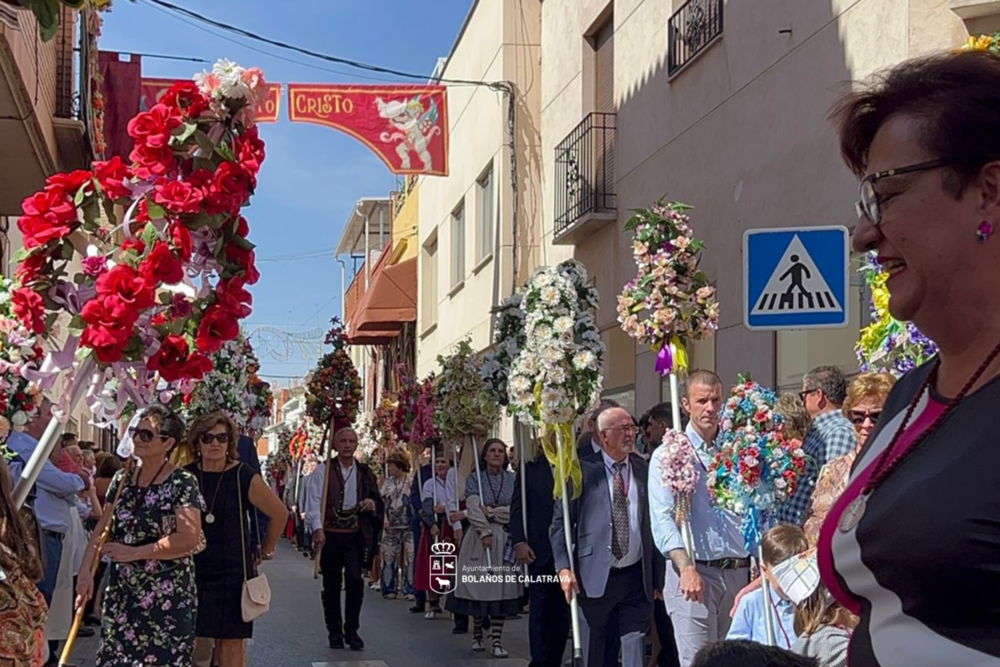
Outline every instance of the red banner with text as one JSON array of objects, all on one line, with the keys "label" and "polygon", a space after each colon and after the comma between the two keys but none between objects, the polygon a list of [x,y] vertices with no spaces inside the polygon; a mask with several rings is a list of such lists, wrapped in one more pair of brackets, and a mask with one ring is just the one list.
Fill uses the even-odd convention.
[{"label": "red banner with text", "polygon": [[290,121],[314,123],[338,129],[362,141],[378,155],[394,174],[448,175],[448,143],[447,92],[444,86],[380,85],[326,85],[288,84]]},{"label": "red banner with text", "polygon": [[[255,116],[256,123],[273,123],[278,121],[282,96],[282,83],[265,83],[264,98],[258,103]],[[165,91],[177,82],[173,79],[151,78],[142,78],[141,83],[141,89],[140,110],[147,110],[156,104]]]}]

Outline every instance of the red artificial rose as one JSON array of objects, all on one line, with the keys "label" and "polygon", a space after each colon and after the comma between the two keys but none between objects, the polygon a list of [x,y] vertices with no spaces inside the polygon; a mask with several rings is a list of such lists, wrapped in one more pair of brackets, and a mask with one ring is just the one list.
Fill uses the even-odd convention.
[{"label": "red artificial rose", "polygon": [[169,335],[162,342],[160,348],[147,364],[149,370],[156,372],[167,382],[174,382],[181,377],[184,363],[188,360],[189,348],[187,341],[182,336],[176,335]]},{"label": "red artificial rose", "polygon": [[125,329],[99,324],[91,324],[82,331],[80,342],[83,346],[93,349],[98,360],[102,363],[109,364],[121,361],[125,349],[128,345],[132,332],[131,328]]},{"label": "red artificial rose", "polygon": [[250,230],[248,222],[244,216],[239,216],[237,224],[236,235],[245,238],[249,237]]},{"label": "red artificial rose", "polygon": [[184,224],[178,221],[174,221],[170,223],[169,230],[171,241],[174,247],[178,252],[178,256],[182,262],[190,262],[193,248],[192,238],[189,230]]},{"label": "red artificial rose", "polygon": [[226,244],[224,251],[226,256],[227,260],[238,265],[242,275],[244,285],[251,285],[256,284],[259,279],[260,275],[255,266],[255,254],[253,250],[247,250],[240,247],[235,243],[231,242]]},{"label": "red artificial rose", "polygon": [[57,192],[62,194],[71,198],[75,197],[78,191],[85,186],[90,186],[89,190],[93,192],[93,183],[94,175],[92,172],[84,170],[77,170],[70,173],[58,173],[51,176],[46,180],[46,190]]},{"label": "red artificial rose", "polygon": [[22,208],[25,215],[42,218],[51,224],[64,224],[73,222],[77,220],[77,211],[72,198],[64,192],[55,189],[41,191],[22,201]]},{"label": "red artificial rose", "polygon": [[48,256],[42,252],[37,252],[27,257],[21,261],[16,270],[16,278],[20,284],[25,285],[31,282],[37,277],[48,260]]},{"label": "red artificial rose", "polygon": [[121,245],[121,250],[124,252],[134,251],[138,254],[142,255],[145,251],[145,244],[141,239],[134,237],[130,239],[126,239]]},{"label": "red artificial rose", "polygon": [[163,325],[167,323],[167,317],[164,311],[160,311],[155,314],[150,320],[151,325],[155,327]]},{"label": "red artificial rose", "polygon": [[131,198],[131,191],[124,183],[131,179],[132,175],[127,164],[122,161],[120,157],[116,156],[110,160],[93,163],[95,175],[106,197],[114,201]]},{"label": "red artificial rose", "polygon": [[234,151],[238,160],[242,167],[248,171],[251,175],[256,176],[259,172],[261,164],[265,158],[265,147],[264,142],[259,139],[259,135],[258,128],[255,126],[234,141]]},{"label": "red artificial rose", "polygon": [[130,159],[136,164],[135,173],[141,179],[148,180],[155,176],[160,176],[172,172],[176,167],[176,159],[170,147],[156,148],[143,145],[137,143],[130,155]]},{"label": "red artificial rose", "polygon": [[109,327],[123,331],[132,329],[138,316],[137,312],[126,304],[119,298],[113,297],[95,298],[87,302],[81,310],[81,318],[90,325],[97,327]]},{"label": "red artificial rose", "polygon": [[120,263],[98,279],[96,284],[99,297],[117,297],[122,303],[115,306],[123,306],[136,312],[152,307],[155,303],[155,295],[154,288],[148,285],[135,269]]},{"label": "red artificial rose", "polygon": [[252,304],[253,299],[251,294],[245,289],[243,281],[238,277],[223,281],[220,281],[216,289],[216,292],[220,305],[231,311],[241,318],[249,317],[251,310],[248,304]]},{"label": "red artificial rose", "polygon": [[186,379],[193,380],[200,380],[204,378],[206,374],[213,370],[214,365],[210,358],[197,352],[193,352],[184,364],[181,372],[181,376]]},{"label": "red artificial rose", "polygon": [[139,270],[141,276],[151,291],[156,289],[160,284],[173,285],[179,283],[184,277],[183,265],[170,248],[168,244],[162,241],[157,241],[152,250],[142,263]]},{"label": "red artificial rose", "polygon": [[209,108],[210,102],[200,91],[197,85],[192,81],[179,81],[166,91],[160,99],[160,103],[180,111],[185,119],[196,119]]},{"label": "red artificial rose", "polygon": [[185,319],[191,316],[193,310],[191,302],[189,302],[183,294],[174,294],[171,301],[171,314],[174,319]]},{"label": "red artificial rose", "polygon": [[209,188],[208,201],[209,214],[228,213],[236,214],[249,197],[251,186],[251,179],[249,173],[237,163],[231,162],[223,162],[215,172],[213,181]]},{"label": "red artificial rose", "polygon": [[165,182],[161,182],[156,185],[154,198],[155,202],[169,210],[178,213],[196,213],[200,211],[203,198],[202,192],[185,181],[179,180],[172,180]]},{"label": "red artificial rose", "polygon": [[197,349],[206,354],[216,353],[224,343],[237,338],[239,331],[239,325],[238,320],[234,313],[215,303],[205,311],[200,324],[196,340]]},{"label": "red artificial rose", "polygon": [[155,149],[169,148],[169,142],[173,132],[176,128],[183,124],[183,120],[177,111],[164,104],[156,104],[147,112],[140,113],[129,121],[127,128],[128,134],[136,140],[136,146],[140,145]]},{"label": "red artificial rose", "polygon": [[14,316],[35,334],[41,334],[45,332],[45,320],[46,310],[44,301],[38,293],[28,288],[19,288],[12,293],[12,304]]},{"label": "red artificial rose", "polygon": [[197,169],[185,178],[186,182],[193,187],[199,189],[206,197],[214,180],[214,176],[213,172],[207,169]]},{"label": "red artificial rose", "polygon": [[17,225],[22,235],[25,248],[30,250],[37,247],[44,246],[53,241],[63,239],[73,231],[73,226],[58,223],[52,224],[43,218],[34,216],[23,216],[17,220]]}]

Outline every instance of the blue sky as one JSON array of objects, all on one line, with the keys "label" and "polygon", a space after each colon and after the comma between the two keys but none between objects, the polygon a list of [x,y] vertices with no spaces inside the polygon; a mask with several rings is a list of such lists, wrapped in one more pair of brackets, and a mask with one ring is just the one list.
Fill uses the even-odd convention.
[{"label": "blue sky", "polygon": [[[331,316],[341,314],[340,266],[332,255],[351,209],[360,196],[385,196],[396,187],[396,177],[361,143],[334,130],[308,124],[291,124],[287,119],[287,101],[283,99],[281,122],[260,126],[267,153],[252,206],[245,211],[257,249],[261,281],[253,288],[254,310],[245,327],[257,337],[261,327],[302,334],[326,329]],[[406,71],[430,74],[438,57],[447,56],[473,0],[441,0],[410,2],[379,0],[172,0],[175,4],[257,34],[321,52]],[[135,3],[118,0],[107,17],[100,43],[102,50],[216,59],[224,56],[245,66],[260,66],[269,81],[288,83],[373,83],[369,73],[314,59],[184,21],[144,1]],[[290,383],[274,376],[303,376],[315,362],[295,348],[286,362],[283,348],[273,356],[264,341],[258,338],[263,373],[276,386]],[[187,78],[210,65],[143,58],[143,76]],[[293,261],[265,261],[328,250],[323,257]],[[393,78],[376,75],[380,82]]]}]

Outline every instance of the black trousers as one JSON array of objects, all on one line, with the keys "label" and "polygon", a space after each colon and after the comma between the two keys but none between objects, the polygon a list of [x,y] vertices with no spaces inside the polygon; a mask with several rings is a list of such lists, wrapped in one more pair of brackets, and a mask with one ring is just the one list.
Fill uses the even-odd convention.
[{"label": "black trousers", "polygon": [[643,577],[642,561],[631,566],[620,569],[612,568],[609,573],[604,596],[600,598],[579,597],[580,609],[586,618],[590,633],[588,657],[588,667],[617,666],[622,637],[634,632],[647,632],[652,618],[652,605],[646,595]]},{"label": "black trousers", "polygon": [[[352,533],[325,533],[326,540],[321,555],[321,567],[323,578],[323,596],[325,620],[330,638],[352,637],[358,633],[365,585],[362,575],[363,533],[359,531]],[[345,591],[344,613],[341,612],[341,589],[343,583]]]},{"label": "black trousers", "polygon": [[672,623],[663,600],[655,600],[653,618],[661,648],[657,660],[657,667],[681,667]]},{"label": "black trousers", "polygon": [[562,660],[570,630],[570,611],[559,583],[553,582],[531,583],[528,589],[530,603],[529,632],[531,659],[528,667],[561,667]]}]

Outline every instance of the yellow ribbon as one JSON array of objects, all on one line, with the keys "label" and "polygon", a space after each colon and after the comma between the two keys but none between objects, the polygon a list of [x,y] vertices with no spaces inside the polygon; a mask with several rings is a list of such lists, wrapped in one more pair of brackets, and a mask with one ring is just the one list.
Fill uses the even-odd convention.
[{"label": "yellow ribbon", "polygon": [[555,425],[547,425],[544,430],[542,441],[543,451],[547,459],[555,468],[555,482],[553,493],[554,499],[562,499],[562,485],[560,480],[565,479],[572,483],[572,499],[576,499],[582,492],[583,475],[572,434],[572,423],[564,423]]},{"label": "yellow ribbon", "polygon": [[670,341],[674,345],[673,357],[675,373],[679,375],[685,375],[689,369],[689,363],[688,354],[684,342],[675,334]]}]

